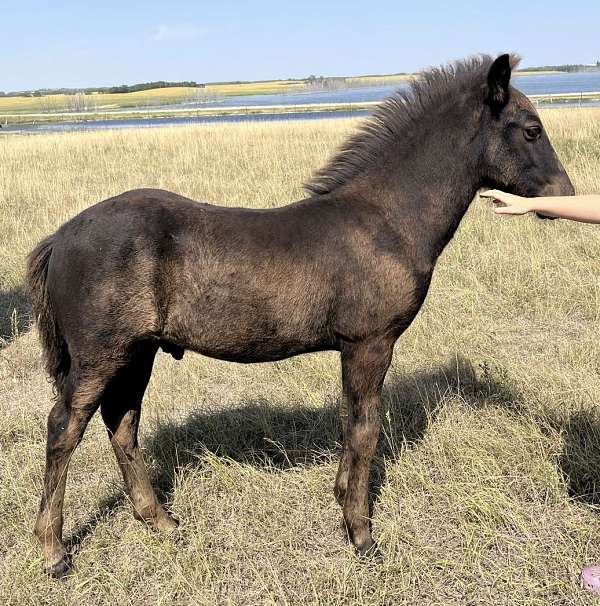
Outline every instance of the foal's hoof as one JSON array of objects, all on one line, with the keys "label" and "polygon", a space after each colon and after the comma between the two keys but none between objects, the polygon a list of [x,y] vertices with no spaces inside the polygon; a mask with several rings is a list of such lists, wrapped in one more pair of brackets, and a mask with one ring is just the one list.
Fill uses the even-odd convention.
[{"label": "foal's hoof", "polygon": [[153,531],[162,534],[169,534],[177,530],[179,523],[177,520],[172,517],[162,508],[152,511],[140,512],[135,509],[133,510],[134,518],[146,525]]},{"label": "foal's hoof", "polygon": [[152,531],[161,537],[177,541],[179,538],[180,533],[179,528],[179,521],[163,511],[161,514],[152,520],[143,520]]},{"label": "foal's hoof", "polygon": [[382,564],[384,560],[383,554],[376,542],[371,539],[370,541],[365,543],[361,545],[354,545],[358,556],[361,560],[363,559],[368,560],[377,564]]},{"label": "foal's hoof", "polygon": [[152,525],[154,530],[160,533],[165,534],[170,534],[175,533],[178,529],[179,525],[179,521],[168,514],[164,513],[166,514],[163,516]]},{"label": "foal's hoof", "polygon": [[45,567],[44,570],[48,575],[54,578],[59,579],[65,578],[67,576],[71,573],[72,569],[66,557],[64,557],[56,563],[50,566]]}]

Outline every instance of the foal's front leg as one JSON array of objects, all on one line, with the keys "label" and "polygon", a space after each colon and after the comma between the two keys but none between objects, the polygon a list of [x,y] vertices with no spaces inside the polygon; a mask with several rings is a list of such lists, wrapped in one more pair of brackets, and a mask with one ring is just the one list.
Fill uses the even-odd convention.
[{"label": "foal's front leg", "polygon": [[388,338],[377,338],[366,342],[347,344],[342,348],[342,375],[344,386],[344,398],[347,403],[348,416],[343,457],[336,481],[336,494],[339,500],[343,500],[343,512],[346,525],[351,541],[360,555],[365,555],[374,545],[370,530],[368,495],[369,474],[372,458],[377,444],[380,428],[379,408],[382,384],[391,360],[394,341]]}]

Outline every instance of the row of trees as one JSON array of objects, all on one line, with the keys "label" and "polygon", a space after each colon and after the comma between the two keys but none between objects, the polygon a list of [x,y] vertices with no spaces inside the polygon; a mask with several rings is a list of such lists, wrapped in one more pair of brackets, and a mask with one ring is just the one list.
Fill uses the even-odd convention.
[{"label": "row of trees", "polygon": [[66,88],[46,89],[40,89],[33,91],[28,91],[8,92],[0,91],[0,97],[14,97],[25,96],[40,97],[57,94],[72,95],[77,95],[82,94],[89,95],[95,93],[106,93],[110,94],[119,93],[127,93],[159,88],[185,87],[196,88],[204,88],[205,84],[192,81],[181,81],[177,82],[161,81],[154,81],[129,85],[123,85],[108,87],[92,87],[81,89]]},{"label": "row of trees", "polygon": [[598,61],[594,64],[574,64],[554,65],[544,66],[529,68],[524,68],[524,71],[557,71],[570,73],[574,72],[585,71],[594,71],[600,68],[600,61]]},{"label": "row of trees", "polygon": [[115,93],[127,93],[159,88],[185,87],[194,88],[204,88],[205,84],[192,81],[169,82],[167,81],[156,81],[152,82],[142,83],[131,85],[123,85],[111,87],[104,89],[98,89],[98,92]]}]

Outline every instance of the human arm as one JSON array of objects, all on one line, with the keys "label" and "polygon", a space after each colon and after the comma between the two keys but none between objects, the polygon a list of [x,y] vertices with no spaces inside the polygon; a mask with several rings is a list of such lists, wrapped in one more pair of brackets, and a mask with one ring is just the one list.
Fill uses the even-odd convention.
[{"label": "human arm", "polygon": [[489,190],[480,194],[481,197],[492,199],[497,205],[493,212],[502,215],[521,215],[534,212],[553,217],[588,223],[600,223],[600,195],[561,196],[526,198],[496,190]]}]

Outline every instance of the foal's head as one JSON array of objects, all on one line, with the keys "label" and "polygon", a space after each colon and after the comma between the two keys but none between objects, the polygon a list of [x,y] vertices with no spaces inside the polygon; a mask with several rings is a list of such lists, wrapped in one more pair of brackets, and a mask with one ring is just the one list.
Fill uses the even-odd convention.
[{"label": "foal's head", "polygon": [[[475,57],[443,67],[426,70],[405,89],[398,91],[378,106],[372,114],[305,187],[313,195],[326,195],[357,182],[367,183],[367,188],[388,188],[401,187],[413,191],[426,185],[429,177],[415,170],[415,164],[420,162],[430,176],[437,172],[442,178],[465,180],[465,175],[449,169],[448,158],[467,170],[473,186],[496,188],[527,196],[573,194],[573,188],[548,139],[536,110],[526,97],[510,85],[511,70],[517,59],[506,54],[494,60],[487,56]],[[418,173],[419,179],[415,189],[415,177]],[[430,181],[439,185],[440,178]]]},{"label": "foal's head", "polygon": [[562,165],[558,159],[537,112],[527,97],[510,85],[511,71],[511,56],[505,54],[500,56],[491,64],[483,91],[484,111],[481,122],[482,150],[481,174],[484,184],[524,196],[565,195],[573,195],[574,189],[570,180]]}]

